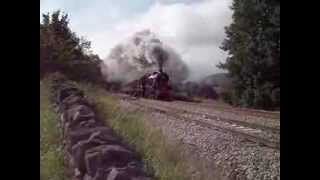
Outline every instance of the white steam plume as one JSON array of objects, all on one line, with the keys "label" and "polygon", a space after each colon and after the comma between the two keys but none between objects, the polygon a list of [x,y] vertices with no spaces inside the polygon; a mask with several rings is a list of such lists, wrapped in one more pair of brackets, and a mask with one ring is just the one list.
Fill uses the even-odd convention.
[{"label": "white steam plume", "polygon": [[114,47],[105,61],[106,66],[101,69],[106,78],[108,82],[116,81],[124,83],[127,83],[134,80],[139,78],[146,73],[159,70],[161,68],[165,72],[169,74],[170,80],[174,83],[178,83],[188,78],[189,71],[186,65],[181,58],[173,49],[166,45],[161,42],[159,38],[153,33],[148,30],[144,30],[136,33],[130,38]]}]

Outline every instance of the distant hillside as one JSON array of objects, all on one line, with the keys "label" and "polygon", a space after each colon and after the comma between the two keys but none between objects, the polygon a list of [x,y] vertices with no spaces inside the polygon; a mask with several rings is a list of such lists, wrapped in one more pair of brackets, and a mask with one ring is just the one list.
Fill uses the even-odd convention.
[{"label": "distant hillside", "polygon": [[202,97],[212,99],[217,99],[222,93],[227,91],[231,89],[232,87],[232,79],[225,73],[220,73],[218,74],[213,74],[204,78],[201,80],[196,82],[194,81],[187,81],[178,85],[173,86],[173,89],[174,93],[180,95],[178,96],[193,97]]},{"label": "distant hillside", "polygon": [[229,75],[226,73],[216,73],[218,74],[213,74],[208,76],[204,78],[200,81],[200,84],[203,84],[215,87],[216,90],[221,89],[221,90],[232,87],[232,78],[227,76]]}]

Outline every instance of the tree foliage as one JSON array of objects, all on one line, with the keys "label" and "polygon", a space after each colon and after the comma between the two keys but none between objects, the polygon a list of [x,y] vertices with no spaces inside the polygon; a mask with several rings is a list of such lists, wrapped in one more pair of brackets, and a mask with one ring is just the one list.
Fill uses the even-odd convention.
[{"label": "tree foliage", "polygon": [[228,52],[228,56],[225,62],[218,65],[218,67],[228,70],[230,75],[235,79],[234,83],[235,87],[231,95],[232,103],[248,107],[265,108],[271,108],[278,107],[280,103],[280,1],[276,0],[234,0],[231,8],[233,11],[233,23],[225,29],[226,34],[226,38],[222,44],[221,49]]},{"label": "tree foliage", "polygon": [[59,10],[49,14],[43,14],[42,23],[40,23],[40,77],[42,77],[46,74],[55,72],[59,72],[64,74],[71,79],[78,80],[84,80],[91,81],[95,82],[102,81],[102,75],[99,67],[101,62],[102,62],[98,56],[91,53],[90,50],[91,43],[85,39],[77,36],[76,33],[72,32],[69,26],[69,20],[67,14],[62,14]]}]

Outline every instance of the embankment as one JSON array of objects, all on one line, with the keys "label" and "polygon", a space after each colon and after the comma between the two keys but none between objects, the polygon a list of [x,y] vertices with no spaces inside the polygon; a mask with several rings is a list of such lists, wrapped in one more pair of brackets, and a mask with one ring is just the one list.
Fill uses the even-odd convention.
[{"label": "embankment", "polygon": [[67,176],[72,179],[83,180],[118,180],[123,179],[148,180],[152,178],[144,171],[144,166],[139,156],[119,137],[115,134],[111,128],[105,125],[104,121],[98,118],[91,103],[87,99],[82,91],[77,88],[73,83],[63,78],[63,77],[51,77],[50,83],[51,87],[52,100],[56,106],[56,109],[59,115],[59,124],[62,129],[63,143],[64,149],[63,147]]}]

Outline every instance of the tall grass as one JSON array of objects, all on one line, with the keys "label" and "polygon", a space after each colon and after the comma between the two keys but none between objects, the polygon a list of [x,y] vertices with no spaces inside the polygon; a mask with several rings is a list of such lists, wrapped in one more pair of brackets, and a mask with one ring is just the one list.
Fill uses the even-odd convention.
[{"label": "tall grass", "polygon": [[61,134],[60,130],[57,125],[58,123],[58,117],[53,108],[49,98],[50,96],[48,87],[48,83],[45,79],[40,82],[40,180],[64,180],[64,167],[62,147]]},{"label": "tall grass", "polygon": [[145,123],[143,114],[137,112],[135,113],[125,111],[119,107],[118,99],[109,95],[102,89],[88,85],[79,85],[80,88],[84,90],[89,99],[94,102],[99,117],[106,120],[107,123],[120,135],[141,154],[146,165],[146,168],[148,172],[153,174],[158,180],[184,180],[191,179],[186,172],[187,166],[186,162],[180,154],[179,147],[170,145],[166,141],[160,131],[150,127]]}]

